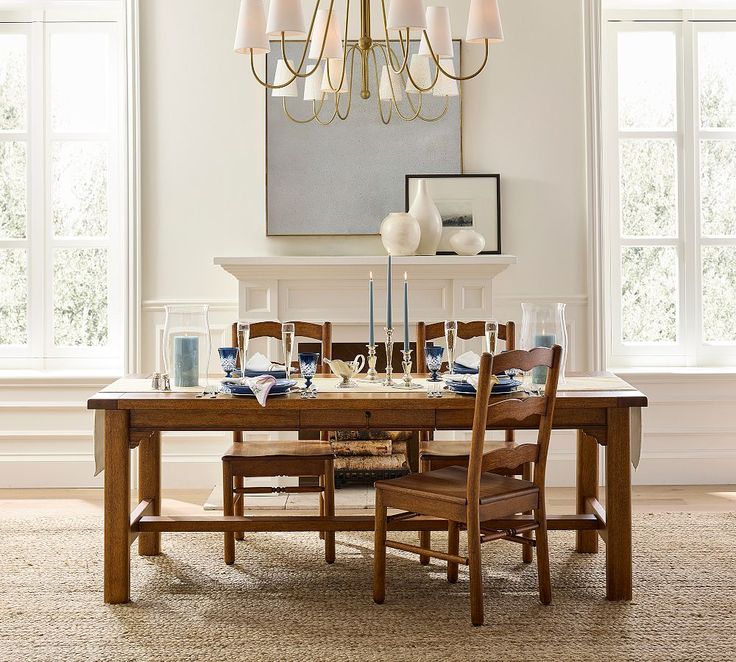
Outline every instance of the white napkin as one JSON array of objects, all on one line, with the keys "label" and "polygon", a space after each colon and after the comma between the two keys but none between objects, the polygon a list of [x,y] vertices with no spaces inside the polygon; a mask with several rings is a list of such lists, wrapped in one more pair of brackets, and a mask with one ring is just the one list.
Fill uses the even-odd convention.
[{"label": "white napkin", "polygon": [[276,379],[270,375],[262,375],[257,377],[249,378],[244,378],[244,384],[251,389],[257,400],[262,407],[265,407],[268,395],[271,389],[276,384]]},{"label": "white napkin", "polygon": [[472,351],[469,351],[464,353],[455,359],[455,363],[470,369],[478,369],[480,364],[480,356],[476,353]]},{"label": "white napkin", "polygon": [[245,369],[257,371],[271,371],[272,363],[267,357],[260,353],[256,353],[248,359],[245,364]]}]

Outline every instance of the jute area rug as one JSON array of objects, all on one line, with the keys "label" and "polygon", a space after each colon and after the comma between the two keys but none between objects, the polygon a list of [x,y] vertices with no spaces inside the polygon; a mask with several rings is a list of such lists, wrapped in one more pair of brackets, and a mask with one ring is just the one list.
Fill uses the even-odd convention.
[{"label": "jute area rug", "polygon": [[470,626],[465,568],[457,585],[447,585],[440,561],[423,568],[411,556],[389,550],[387,603],[379,607],[371,601],[372,537],[366,534],[337,534],[337,563],[324,565],[322,545],[316,534],[253,534],[237,545],[235,567],[224,566],[220,534],[175,534],[164,536],[165,555],[150,560],[133,555],[132,604],[104,606],[102,596],[101,521],[97,518],[3,520],[0,529],[0,661],[113,661],[296,660],[736,660],[736,514],[647,514],[635,518],[635,600],[631,603],[605,602],[604,555],[575,555],[573,533],[552,533],[553,606],[541,607],[536,594],[536,567],[521,565],[519,546],[501,542],[484,545],[486,627]]}]

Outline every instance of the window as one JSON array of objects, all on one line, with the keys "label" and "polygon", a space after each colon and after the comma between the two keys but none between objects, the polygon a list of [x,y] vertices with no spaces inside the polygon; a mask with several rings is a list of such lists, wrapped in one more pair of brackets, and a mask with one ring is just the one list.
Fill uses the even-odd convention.
[{"label": "window", "polygon": [[662,21],[654,14],[607,16],[604,31],[604,173],[609,316],[606,327],[609,366],[705,366],[736,365],[736,21],[704,19],[693,11],[667,15]]},{"label": "window", "polygon": [[32,369],[75,368],[122,369],[126,243],[124,68],[121,26],[114,9],[101,20],[99,8],[92,14],[82,5],[55,11],[51,21],[47,14],[6,15],[0,12],[0,367]]}]

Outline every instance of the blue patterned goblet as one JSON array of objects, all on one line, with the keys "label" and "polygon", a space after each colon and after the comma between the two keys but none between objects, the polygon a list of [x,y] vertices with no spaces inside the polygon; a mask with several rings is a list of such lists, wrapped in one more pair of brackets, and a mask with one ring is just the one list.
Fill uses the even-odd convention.
[{"label": "blue patterned goblet", "polygon": [[312,387],[312,379],[315,375],[317,371],[317,367],[319,362],[320,354],[313,352],[300,352],[298,355],[301,375],[306,379],[305,387],[308,392]]},{"label": "blue patterned goblet", "polygon": [[426,345],[425,348],[425,359],[427,367],[431,373],[431,377],[427,380],[430,382],[440,382],[441,380],[438,375],[441,368],[444,349],[442,346]]},{"label": "blue patterned goblet", "polygon": [[226,373],[226,377],[231,378],[232,374],[236,367],[239,350],[237,347],[218,347],[218,353],[220,357],[220,362],[222,370]]}]

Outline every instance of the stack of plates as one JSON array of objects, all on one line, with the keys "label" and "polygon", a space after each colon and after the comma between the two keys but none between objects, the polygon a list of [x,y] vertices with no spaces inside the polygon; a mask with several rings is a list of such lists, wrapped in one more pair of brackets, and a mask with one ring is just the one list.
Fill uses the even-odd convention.
[{"label": "stack of plates", "polygon": [[[500,394],[514,392],[521,384],[521,382],[506,375],[498,375],[499,383],[494,385],[492,389],[492,393]],[[467,382],[454,381],[448,379],[446,382],[449,390],[458,394],[475,395],[476,391],[475,387],[471,384]]]},{"label": "stack of plates", "polygon": [[[255,377],[263,375],[270,375],[277,379],[286,379],[286,374],[285,370],[251,370],[246,368],[243,376],[248,377]],[[241,377],[241,369],[235,369],[232,374],[233,377]]]},{"label": "stack of plates", "polygon": [[478,374],[479,370],[476,368],[470,368],[466,366],[460,364],[454,361],[453,365],[453,369],[455,374]]},{"label": "stack of plates", "polygon": [[[247,386],[239,383],[239,379],[226,379],[222,379],[223,392],[228,392],[235,396],[243,396],[254,397],[252,390]],[[278,379],[269,392],[269,396],[284,395],[288,393],[292,387],[298,383],[294,380]]]}]

